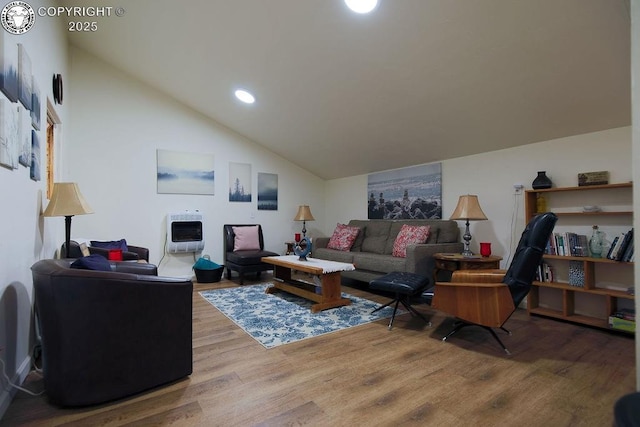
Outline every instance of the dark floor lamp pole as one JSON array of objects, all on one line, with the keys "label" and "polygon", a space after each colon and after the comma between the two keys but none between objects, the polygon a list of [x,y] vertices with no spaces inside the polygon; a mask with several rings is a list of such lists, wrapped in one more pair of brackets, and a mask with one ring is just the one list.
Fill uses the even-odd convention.
[{"label": "dark floor lamp pole", "polygon": [[65,246],[66,258],[70,258],[70,241],[71,227],[71,223],[72,215],[68,215],[66,216],[65,217]]}]

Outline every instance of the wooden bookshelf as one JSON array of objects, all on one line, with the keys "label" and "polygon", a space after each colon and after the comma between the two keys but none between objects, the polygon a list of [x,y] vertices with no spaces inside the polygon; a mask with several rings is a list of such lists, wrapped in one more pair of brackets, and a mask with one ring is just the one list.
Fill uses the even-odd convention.
[{"label": "wooden bookshelf", "polygon": [[[622,262],[604,258],[552,255],[544,255],[545,262],[564,263],[575,261],[582,263],[584,274],[584,285],[580,287],[571,285],[563,281],[543,282],[535,281],[528,297],[527,306],[529,314],[539,315],[606,329],[609,329],[608,317],[618,310],[621,301],[634,301],[634,295],[621,290],[598,287],[598,266],[605,266],[615,268],[632,268],[633,262]],[[592,218],[605,225],[610,221],[627,223],[632,228],[633,211],[615,206],[602,206],[602,212],[583,212],[580,207],[564,206],[557,213],[554,207],[554,202],[559,205],[563,205],[563,199],[570,197],[575,201],[583,200],[585,205],[594,205],[593,200],[598,200],[598,195],[605,195],[610,192],[616,192],[618,199],[628,199],[628,205],[632,207],[632,182],[615,184],[530,190],[525,191],[525,215],[527,223],[537,215],[536,201],[539,194],[550,196],[547,202],[547,210],[556,213],[559,218],[557,226],[562,222],[563,227],[569,227],[577,221]],[[577,311],[577,300],[587,298],[594,305],[598,307],[599,314],[584,314]],[[627,286],[633,286],[632,282]]]}]

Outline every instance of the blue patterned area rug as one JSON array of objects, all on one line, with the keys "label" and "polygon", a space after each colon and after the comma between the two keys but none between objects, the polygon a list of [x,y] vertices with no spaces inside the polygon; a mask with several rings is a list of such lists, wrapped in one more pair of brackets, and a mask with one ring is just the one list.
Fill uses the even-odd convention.
[{"label": "blue patterned area rug", "polygon": [[[392,316],[393,307],[387,307],[375,313],[370,313],[381,304],[373,301],[343,293],[342,297],[351,299],[352,305],[325,310],[318,313],[311,313],[310,308],[313,302],[285,292],[278,292],[274,294],[266,294],[265,289],[272,284],[267,283],[255,285],[204,291],[200,292],[201,296],[214,306],[267,349],[332,332],[368,323]],[[399,308],[398,315],[404,313]]]}]

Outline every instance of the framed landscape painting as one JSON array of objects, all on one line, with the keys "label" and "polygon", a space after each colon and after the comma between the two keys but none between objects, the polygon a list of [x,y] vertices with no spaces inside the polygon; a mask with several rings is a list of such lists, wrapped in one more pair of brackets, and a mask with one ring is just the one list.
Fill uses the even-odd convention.
[{"label": "framed landscape painting", "polygon": [[18,45],[12,40],[12,36],[5,31],[0,31],[0,91],[2,91],[11,102],[18,102]]},{"label": "framed landscape painting", "polygon": [[260,210],[270,210],[274,211],[278,210],[278,175],[270,173],[258,173],[258,179],[257,186],[258,184],[257,209]]},{"label": "framed landscape painting", "polygon": [[251,202],[252,198],[251,179],[251,164],[248,164],[229,162],[229,202]]},{"label": "framed landscape painting", "polygon": [[23,44],[18,44],[18,98],[26,109],[31,110],[32,106],[32,86],[33,82],[31,60]]},{"label": "framed landscape painting", "polygon": [[368,175],[368,219],[442,219],[442,200],[441,196],[442,180],[441,163],[432,163]]},{"label": "framed landscape painting", "polygon": [[215,191],[214,169],[215,165],[215,156],[210,154],[181,152],[157,149],[157,192],[160,194],[191,194],[214,195]]}]

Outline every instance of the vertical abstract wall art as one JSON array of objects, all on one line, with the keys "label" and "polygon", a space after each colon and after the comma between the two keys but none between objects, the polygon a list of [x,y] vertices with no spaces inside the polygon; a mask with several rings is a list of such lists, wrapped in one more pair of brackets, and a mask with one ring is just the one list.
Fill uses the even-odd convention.
[{"label": "vertical abstract wall art", "polygon": [[12,102],[17,102],[18,98],[18,46],[13,40],[13,36],[9,35],[6,31],[0,31],[0,89],[7,97]]},{"label": "vertical abstract wall art", "polygon": [[17,105],[11,102],[3,96],[0,96],[0,165],[12,169],[18,168],[19,132],[19,121]]},{"label": "vertical abstract wall art", "polygon": [[32,144],[31,155],[32,155],[30,169],[30,176],[32,180],[37,181],[41,181],[41,154],[39,138],[38,133],[34,130],[31,131],[32,140]]},{"label": "vertical abstract wall art", "polygon": [[40,92],[39,87],[34,77],[33,79],[32,86],[32,106],[31,110],[32,126],[37,130],[41,130],[41,107]]},{"label": "vertical abstract wall art", "polygon": [[257,183],[258,187],[257,204],[257,210],[270,210],[274,211],[278,210],[278,175],[270,173],[258,173],[258,178]]},{"label": "vertical abstract wall art", "polygon": [[229,202],[251,202],[252,198],[251,190],[251,164],[248,164],[229,162]]},{"label": "vertical abstract wall art", "polygon": [[210,154],[181,152],[157,149],[157,192],[160,194],[191,194],[214,195],[215,185],[214,175],[215,159],[214,155]]},{"label": "vertical abstract wall art", "polygon": [[31,60],[23,44],[18,44],[18,99],[26,109],[31,110],[32,106],[32,85],[33,79],[31,69]]},{"label": "vertical abstract wall art", "polygon": [[32,137],[32,121],[30,113],[27,109],[18,104],[19,134],[18,145],[19,155],[18,160],[21,165],[28,167],[31,165]]},{"label": "vertical abstract wall art", "polygon": [[441,183],[442,179],[441,163],[432,163],[368,175],[368,219],[441,219],[442,215],[441,191],[442,187]]}]

